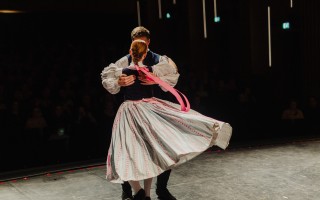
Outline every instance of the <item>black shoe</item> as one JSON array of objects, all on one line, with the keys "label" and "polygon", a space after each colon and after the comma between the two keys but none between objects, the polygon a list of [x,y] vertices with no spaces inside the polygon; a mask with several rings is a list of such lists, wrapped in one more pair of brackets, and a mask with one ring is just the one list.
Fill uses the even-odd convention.
[{"label": "black shoe", "polygon": [[141,189],[137,192],[139,193],[137,193],[133,196],[133,200],[145,200],[145,193],[144,189]]},{"label": "black shoe", "polygon": [[162,190],[158,189],[157,188],[156,193],[158,196],[158,200],[178,200],[168,191],[167,187],[166,189],[160,189]]},{"label": "black shoe", "polygon": [[151,200],[151,198],[149,197],[145,197],[145,200]]},{"label": "black shoe", "polygon": [[126,192],[122,191],[122,200],[133,200],[133,198],[132,194],[127,194]]}]

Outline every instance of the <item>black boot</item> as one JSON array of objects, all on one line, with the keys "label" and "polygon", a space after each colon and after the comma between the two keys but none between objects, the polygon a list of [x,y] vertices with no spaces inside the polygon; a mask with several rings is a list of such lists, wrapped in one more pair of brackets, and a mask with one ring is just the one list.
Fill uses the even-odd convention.
[{"label": "black boot", "polygon": [[129,182],[124,182],[122,185],[121,183],[122,187],[122,200],[131,200],[133,199],[131,186],[130,186]]},{"label": "black boot", "polygon": [[167,186],[167,185],[171,171],[172,170],[168,170],[164,172],[157,177],[157,183],[156,194],[158,195],[158,199],[161,200],[178,200],[168,191]]},{"label": "black boot", "polygon": [[138,192],[138,193],[135,194],[133,198],[133,200],[145,200],[145,193],[144,189],[140,189]]}]

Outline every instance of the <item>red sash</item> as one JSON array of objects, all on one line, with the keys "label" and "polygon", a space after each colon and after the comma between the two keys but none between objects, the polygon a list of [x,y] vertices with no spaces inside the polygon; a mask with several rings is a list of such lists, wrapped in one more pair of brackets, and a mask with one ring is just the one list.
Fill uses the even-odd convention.
[{"label": "red sash", "polygon": [[[152,80],[167,90],[175,96],[181,107],[181,110],[187,112],[190,110],[190,104],[186,96],[181,92],[171,86],[167,83],[163,81],[159,78],[151,74],[146,67],[140,67],[136,65],[135,68],[139,71],[143,72],[146,76],[148,79]],[[182,100],[184,99],[184,101]],[[182,98],[183,96],[183,99]]]}]

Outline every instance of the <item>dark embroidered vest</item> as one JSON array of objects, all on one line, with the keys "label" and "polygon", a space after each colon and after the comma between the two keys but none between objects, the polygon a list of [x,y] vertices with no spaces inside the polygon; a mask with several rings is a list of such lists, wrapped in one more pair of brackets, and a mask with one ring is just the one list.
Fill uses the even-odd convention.
[{"label": "dark embroidered vest", "polygon": [[[166,100],[171,100],[172,102],[172,95],[168,94],[168,92],[164,92],[160,87],[161,86],[155,85],[153,85],[149,88],[151,88],[151,96]],[[150,67],[151,69],[151,66],[158,64],[160,59],[160,55],[153,52],[149,50],[147,53],[147,55],[143,62],[144,65]],[[127,56],[129,64],[132,62],[132,59],[129,53]]]},{"label": "dark embroidered vest", "polygon": [[[139,81],[138,77],[132,85],[121,88],[122,91],[124,96],[124,100],[139,100],[145,98],[149,98],[153,97],[153,86],[151,85],[142,85],[140,79]],[[142,73],[134,69],[125,68],[122,70],[122,74],[130,75],[134,75],[137,77],[139,76],[139,73]],[[152,71],[151,67],[146,67],[148,68],[151,73]]]}]

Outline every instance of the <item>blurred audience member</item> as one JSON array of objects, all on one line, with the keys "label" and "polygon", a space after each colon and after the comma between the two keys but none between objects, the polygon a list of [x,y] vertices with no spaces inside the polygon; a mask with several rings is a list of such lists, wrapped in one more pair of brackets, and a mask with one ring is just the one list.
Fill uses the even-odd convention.
[{"label": "blurred audience member", "polygon": [[299,120],[304,119],[304,115],[301,109],[299,107],[298,109],[298,104],[296,100],[291,100],[289,103],[288,109],[287,107],[282,113],[282,119],[285,120],[290,120],[294,121],[295,120]]},{"label": "blurred audience member", "polygon": [[25,125],[25,131],[24,135],[25,141],[24,148],[26,155],[24,155],[28,157],[27,163],[29,166],[31,165],[43,163],[44,159],[42,158],[45,156],[44,145],[44,140],[46,132],[47,124],[47,120],[43,117],[41,109],[37,107],[34,107],[32,111],[31,116],[27,118]]},{"label": "blurred audience member", "polygon": [[282,120],[283,130],[283,134],[286,135],[295,135],[293,136],[301,135],[302,132],[304,127],[304,114],[302,110],[298,107],[298,104],[296,100],[290,100],[287,108],[283,110],[281,118]]},{"label": "blurred audience member", "polygon": [[97,144],[96,146],[98,132],[97,121],[95,117],[93,116],[92,112],[82,105],[78,107],[78,113],[76,117],[75,122],[72,128],[70,143],[72,146],[73,156],[74,154],[77,158],[77,159],[81,158],[85,158],[86,159],[94,157],[97,152],[98,148]]},{"label": "blurred audience member", "polygon": [[49,123],[48,132],[48,152],[50,156],[51,162],[59,162],[66,159],[68,155],[69,151],[69,141],[70,125],[71,121],[70,116],[68,116],[61,105],[56,105],[51,115]]}]

